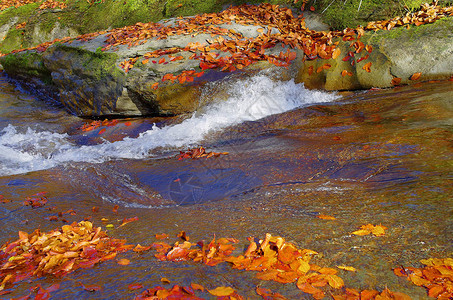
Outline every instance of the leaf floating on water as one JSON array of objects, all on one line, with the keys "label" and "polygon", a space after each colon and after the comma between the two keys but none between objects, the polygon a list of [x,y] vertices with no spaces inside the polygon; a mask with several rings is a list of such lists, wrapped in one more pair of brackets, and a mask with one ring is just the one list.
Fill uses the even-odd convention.
[{"label": "leaf floating on water", "polygon": [[204,287],[199,284],[193,283],[191,283],[191,287],[195,290],[197,290],[204,291],[205,289]]},{"label": "leaf floating on water", "polygon": [[363,236],[364,235],[372,234],[376,236],[381,236],[385,235],[385,229],[387,229],[386,227],[381,225],[377,225],[375,226],[371,224],[366,224],[368,225],[362,225],[360,230],[355,231],[351,234]]},{"label": "leaf floating on water", "polygon": [[205,158],[216,157],[220,156],[221,155],[226,155],[230,153],[226,152],[218,152],[220,153],[212,152],[206,152],[206,149],[202,147],[198,147],[200,148],[195,148],[187,150],[186,152],[180,151],[180,153],[178,156],[178,160],[182,160],[186,158],[197,159],[205,157]]},{"label": "leaf floating on water", "polygon": [[161,282],[165,284],[170,284],[170,280],[164,277],[160,279]]},{"label": "leaf floating on water", "polygon": [[355,268],[351,266],[337,266],[337,268],[348,271],[355,272],[357,271],[356,268]]},{"label": "leaf floating on water", "polygon": [[130,264],[130,260],[126,259],[121,259],[116,262],[120,265],[128,265]]},{"label": "leaf floating on water", "polygon": [[133,217],[131,218],[123,219],[122,224],[118,227],[121,227],[131,222],[138,221],[138,217]]},{"label": "leaf floating on water", "polygon": [[132,291],[135,290],[143,288],[143,285],[141,284],[135,283],[131,283],[133,284],[128,285],[128,289]]},{"label": "leaf floating on water", "polygon": [[233,288],[229,287],[217,287],[217,288],[210,290],[208,288],[208,292],[213,295],[219,297],[225,296],[229,296],[236,292],[235,291]]},{"label": "leaf floating on water", "polygon": [[169,236],[169,235],[163,233],[161,234],[155,234],[155,238],[159,240],[167,239]]},{"label": "leaf floating on water", "polygon": [[288,298],[286,298],[282,295],[276,292],[273,292],[269,289],[258,287],[256,289],[256,293],[261,296],[264,298],[262,299],[275,300],[285,300]]},{"label": "leaf floating on water", "polygon": [[320,219],[327,220],[336,220],[336,218],[332,216],[321,214],[316,216],[316,217]]},{"label": "leaf floating on water", "polygon": [[341,73],[341,74],[343,77],[347,75],[349,76],[353,76],[353,73],[349,71],[345,70],[344,69]]}]

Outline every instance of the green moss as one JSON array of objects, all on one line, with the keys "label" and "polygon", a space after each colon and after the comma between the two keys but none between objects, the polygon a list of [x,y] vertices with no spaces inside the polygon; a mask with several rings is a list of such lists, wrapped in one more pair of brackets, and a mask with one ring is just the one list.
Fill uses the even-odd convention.
[{"label": "green moss", "polygon": [[[383,20],[406,14],[407,12],[416,10],[420,7],[422,3],[431,2],[426,0],[401,0],[399,1],[389,0],[311,0],[307,2],[307,6],[314,6],[316,12],[321,14],[323,21],[330,25],[334,29],[343,29],[347,27],[355,27],[359,25],[364,25],[370,21]],[[453,1],[449,0],[450,1],[439,1],[439,4],[445,6],[450,5]]]},{"label": "green moss", "polygon": [[43,62],[42,55],[38,53],[34,52],[21,52],[19,53],[11,54],[0,58],[0,62],[7,73],[12,76],[24,77],[28,77],[30,76],[39,78],[48,84],[52,82],[51,77],[51,72],[45,67]]},{"label": "green moss", "polygon": [[422,26],[412,26],[408,29],[405,27],[396,27],[389,31],[385,30],[380,30],[376,32],[367,33],[362,39],[364,42],[378,44],[383,39],[389,40],[394,39],[399,39],[403,37],[401,40],[406,40],[410,42],[418,40],[423,36],[426,35],[432,36],[438,34],[441,32],[453,32],[453,17],[447,17],[439,20],[435,22],[430,24],[426,24]]},{"label": "green moss", "polygon": [[[79,48],[67,46],[63,44],[57,44],[49,51],[63,51],[66,55],[70,55],[75,63],[79,63],[83,68],[81,71],[86,74],[89,74],[93,79],[98,81],[103,79],[107,77],[123,77],[125,73],[115,66],[119,56],[115,53],[97,52],[93,52]],[[77,72],[77,68],[75,66],[74,70]]]},{"label": "green moss", "polygon": [[1,42],[0,51],[2,53],[8,53],[16,49],[19,49],[23,47],[23,41],[24,39],[22,34],[23,30],[11,29],[6,36],[2,43]]}]

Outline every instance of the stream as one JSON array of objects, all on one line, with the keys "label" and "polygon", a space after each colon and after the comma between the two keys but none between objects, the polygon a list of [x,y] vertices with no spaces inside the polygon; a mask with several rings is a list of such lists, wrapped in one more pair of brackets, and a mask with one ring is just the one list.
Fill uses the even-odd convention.
[{"label": "stream", "polygon": [[[343,265],[356,267],[357,272],[339,271],[347,287],[358,289],[385,289],[406,293],[414,299],[427,299],[426,290],[394,275],[392,269],[401,266],[421,267],[420,259],[453,257],[453,81],[427,82],[390,89],[330,93],[305,89],[301,83],[275,81],[266,73],[247,78],[229,78],[206,87],[202,97],[215,97],[213,103],[184,118],[141,118],[120,120],[115,124],[84,131],[79,128],[92,121],[72,116],[56,105],[35,98],[14,85],[1,73],[0,80],[0,194],[11,201],[0,205],[0,244],[18,239],[18,231],[31,232],[37,228],[46,231],[86,219],[103,228],[112,237],[126,239],[128,243],[146,245],[156,241],[155,234],[167,233],[172,244],[180,231],[185,231],[192,242],[215,237],[233,237],[240,240],[237,248],[247,247],[247,237],[263,238],[266,233],[282,237],[300,247],[317,251],[316,263],[328,267]],[[153,257],[153,251],[138,254],[130,251],[117,256],[131,260],[130,265],[120,265],[114,260],[105,261],[91,269],[80,269],[62,278],[48,277],[18,283],[4,299],[26,296],[37,283],[46,286],[59,281],[61,288],[51,294],[53,299],[131,299],[143,290],[130,291],[128,285],[138,282],[145,287],[200,284],[208,288],[231,286],[243,297],[257,300],[256,285],[269,288],[291,299],[313,299],[293,285],[256,279],[253,271],[235,270],[225,263],[212,267],[192,262],[162,262]],[[229,153],[218,157],[178,160],[179,152],[202,145],[208,151]],[[352,232],[369,223],[388,227],[384,236],[355,236]],[[26,198],[46,191],[47,205],[37,208],[22,205]],[[93,293],[83,289],[80,283],[101,285],[103,289]],[[50,217],[72,209],[76,212],[58,217],[58,221],[51,221]],[[138,221],[119,227],[124,218],[138,217]],[[319,219],[319,215],[335,216],[335,220]],[[161,283],[163,276],[171,281],[170,285]],[[197,293],[208,299],[209,293]]]}]

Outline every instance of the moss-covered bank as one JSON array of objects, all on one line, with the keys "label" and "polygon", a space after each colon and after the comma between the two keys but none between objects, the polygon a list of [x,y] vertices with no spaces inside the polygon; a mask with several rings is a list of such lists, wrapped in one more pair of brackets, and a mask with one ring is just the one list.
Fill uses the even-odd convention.
[{"label": "moss-covered bank", "polygon": [[[282,5],[292,8],[295,13],[299,13],[304,1],[282,0],[252,0],[248,1],[240,0],[206,0],[202,1],[180,0],[127,0],[123,1],[113,0],[96,1],[88,2],[84,0],[66,0],[67,8],[63,9],[50,9],[42,10],[38,9],[40,2],[23,6],[16,8],[12,7],[0,12],[0,53],[7,53],[16,49],[31,47],[53,39],[99,31],[105,29],[122,27],[140,22],[156,22],[166,18],[199,14],[209,12],[217,12],[231,5],[238,5],[246,3],[255,4],[266,2]],[[400,15],[407,10],[413,10],[419,7],[423,0],[407,0],[403,1],[383,0],[310,0],[305,4],[306,9],[313,6],[327,24],[336,29],[364,24],[369,21],[388,18]],[[443,5],[452,4],[451,0],[438,1]],[[24,28],[16,29],[17,24],[26,23]]]}]

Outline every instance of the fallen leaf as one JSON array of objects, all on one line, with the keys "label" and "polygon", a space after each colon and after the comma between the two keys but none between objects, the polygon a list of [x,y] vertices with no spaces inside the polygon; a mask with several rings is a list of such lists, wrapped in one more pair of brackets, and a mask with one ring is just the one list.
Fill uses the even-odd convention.
[{"label": "fallen leaf", "polygon": [[422,73],[420,72],[416,73],[414,73],[410,78],[410,80],[415,81],[420,79]]},{"label": "fallen leaf", "polygon": [[370,70],[372,63],[370,62],[367,63],[361,68],[367,72],[371,72],[371,68]]},{"label": "fallen leaf", "polygon": [[116,262],[120,265],[128,265],[130,264],[130,260],[126,259],[121,259]]},{"label": "fallen leaf", "polygon": [[402,79],[400,78],[396,77],[392,79],[391,84],[395,86],[400,84]]},{"label": "fallen leaf", "polygon": [[319,215],[318,215],[315,217],[325,220],[335,220],[336,218],[332,216],[321,214]]},{"label": "fallen leaf", "polygon": [[164,277],[160,279],[161,282],[165,284],[170,284],[170,280]]},{"label": "fallen leaf", "polygon": [[217,287],[217,288],[210,290],[208,290],[209,293],[215,296],[220,297],[224,296],[228,296],[232,295],[235,291],[233,288],[229,287]]}]

